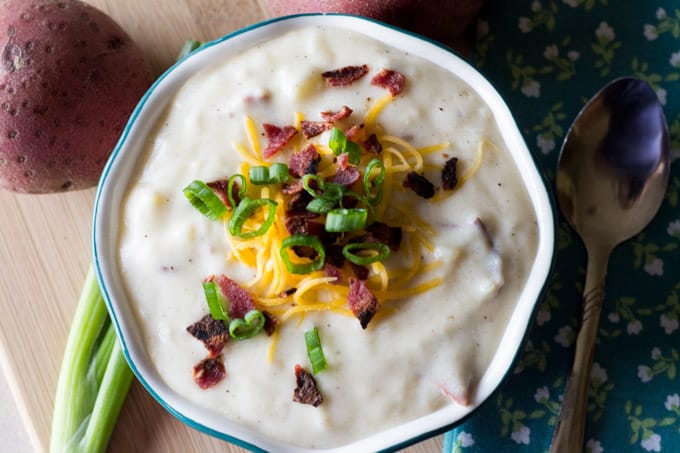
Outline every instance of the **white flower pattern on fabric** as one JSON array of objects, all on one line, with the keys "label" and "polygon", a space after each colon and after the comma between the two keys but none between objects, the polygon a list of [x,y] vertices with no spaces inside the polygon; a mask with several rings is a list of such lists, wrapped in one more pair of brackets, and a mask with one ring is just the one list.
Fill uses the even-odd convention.
[{"label": "white flower pattern on fabric", "polygon": [[558,56],[559,54],[559,49],[557,45],[556,44],[552,44],[548,46],[547,45],[544,51],[544,57],[549,60]]},{"label": "white flower pattern on fabric", "polygon": [[521,91],[526,97],[531,98],[536,98],[540,97],[540,82],[533,80],[526,85],[522,87]]},{"label": "white flower pattern on fabric", "polygon": [[643,33],[644,37],[649,41],[652,41],[657,39],[659,35],[658,36],[658,31],[656,27],[653,25],[649,24],[645,24],[643,29]]},{"label": "white flower pattern on fabric", "polygon": [[614,312],[610,312],[608,315],[608,320],[612,323],[616,324],[616,323],[620,322],[620,316],[618,313]]},{"label": "white flower pattern on fabric", "polygon": [[474,439],[471,433],[468,433],[464,431],[462,431],[458,436],[458,441],[460,442],[460,446],[464,448],[466,448],[474,445],[475,443]]},{"label": "white flower pattern on fabric", "polygon": [[668,235],[672,236],[673,237],[680,237],[680,218],[669,223],[666,231],[667,231]]},{"label": "white flower pattern on fabric", "polygon": [[542,403],[550,399],[550,394],[549,390],[547,386],[544,386],[537,389],[534,396],[535,401],[539,403]]},{"label": "white flower pattern on fabric", "polygon": [[665,407],[668,411],[674,411],[680,408],[680,395],[676,393],[675,394],[669,395],[667,397],[664,405]]},{"label": "white flower pattern on fabric", "polygon": [[555,149],[556,145],[554,139],[546,139],[543,135],[539,134],[536,139],[536,144],[541,150],[542,154],[548,154]]},{"label": "white flower pattern on fabric", "polygon": [[602,40],[602,41],[609,42],[613,41],[616,37],[614,30],[606,21],[602,21],[599,25],[595,32],[596,37]]},{"label": "white flower pattern on fabric", "polygon": [[520,429],[511,433],[511,439],[518,444],[522,444],[529,445],[530,443],[530,428],[524,425],[521,425]]},{"label": "white flower pattern on fabric", "polygon": [[601,367],[599,363],[594,362],[591,368],[591,381],[600,383],[604,383],[608,381],[608,377],[607,370]]},{"label": "white flower pattern on fabric", "polygon": [[664,18],[667,17],[667,14],[664,8],[658,8],[656,11],[656,17],[659,21],[660,20]]},{"label": "white flower pattern on fabric", "polygon": [[532,22],[531,22],[530,18],[526,17],[520,17],[518,20],[518,26],[519,30],[523,33],[529,33],[533,28]]},{"label": "white flower pattern on fabric", "polygon": [[586,443],[586,452],[591,453],[603,453],[604,450],[599,441],[593,439],[589,439]]},{"label": "white flower pattern on fabric", "polygon": [[648,438],[644,439],[640,442],[641,446],[647,451],[661,452],[661,439],[660,434],[652,433]]},{"label": "white flower pattern on fabric", "polygon": [[641,382],[646,383],[651,381],[652,379],[652,372],[649,366],[643,365],[639,365],[638,367],[638,371],[637,375]]},{"label": "white flower pattern on fabric", "polygon": [[630,321],[627,325],[626,329],[628,334],[631,335],[638,335],[642,329],[643,328],[642,324],[639,319],[635,319]]},{"label": "white flower pattern on fabric", "polygon": [[574,332],[572,326],[563,326],[558,330],[558,334],[554,338],[557,343],[564,347],[570,347],[574,340]]},{"label": "white flower pattern on fabric", "polygon": [[664,330],[665,333],[669,335],[679,328],[679,322],[677,318],[670,318],[663,313],[660,317],[660,325]]},{"label": "white flower pattern on fabric", "polygon": [[654,361],[655,360],[661,357],[661,351],[658,347],[654,347],[651,352],[651,357]]},{"label": "white flower pattern on fabric", "polygon": [[663,260],[657,257],[655,257],[644,265],[644,269],[649,275],[656,276],[662,276],[664,272],[663,264]]},{"label": "white flower pattern on fabric", "polygon": [[674,67],[679,68],[680,66],[680,51],[671,54],[671,56],[669,60],[669,63]]}]

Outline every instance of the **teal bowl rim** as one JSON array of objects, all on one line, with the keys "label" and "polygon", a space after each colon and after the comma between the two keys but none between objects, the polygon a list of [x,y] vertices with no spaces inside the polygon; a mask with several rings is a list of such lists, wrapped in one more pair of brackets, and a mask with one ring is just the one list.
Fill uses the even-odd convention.
[{"label": "teal bowl rim", "polygon": [[[125,357],[132,371],[143,386],[162,407],[180,421],[198,431],[229,442],[254,452],[264,452],[268,451],[253,443],[207,426],[189,417],[176,409],[157,393],[153,386],[145,379],[132,358],[118,318],[115,313],[112,300],[102,274],[97,239],[97,222],[103,190],[114,163],[126,142],[133,126],[149,99],[163,81],[179,66],[196,55],[214,46],[243,34],[273,24],[308,17],[319,17],[332,16],[367,22],[411,37],[439,48],[458,57],[483,79],[495,90],[487,77],[459,56],[456,51],[437,41],[408,30],[373,19],[349,14],[331,13],[304,13],[273,18],[255,23],[205,43],[200,47],[177,61],[161,74],[142,97],[133,111],[121,135],[104,168],[95,194],[93,214],[92,249],[95,274],[107,309],[111,317]],[[518,358],[529,332],[529,328],[538,308],[538,303],[544,295],[555,258],[554,247],[556,236],[556,225],[555,204],[544,175],[539,171],[537,162],[522,138],[526,151],[545,193],[550,217],[549,230],[543,239],[549,242],[552,251],[548,260],[548,268],[529,315],[518,347],[514,352],[512,360],[502,376],[491,389],[488,395],[464,416],[449,423],[421,433],[413,437],[382,448],[381,452],[395,451],[445,432],[461,424],[474,414],[482,404],[490,398],[507,377]],[[356,448],[355,443],[326,450],[311,450],[294,447],[295,451],[338,451],[344,448]],[[502,100],[502,104],[507,110],[507,105],[497,92],[495,94]]]}]

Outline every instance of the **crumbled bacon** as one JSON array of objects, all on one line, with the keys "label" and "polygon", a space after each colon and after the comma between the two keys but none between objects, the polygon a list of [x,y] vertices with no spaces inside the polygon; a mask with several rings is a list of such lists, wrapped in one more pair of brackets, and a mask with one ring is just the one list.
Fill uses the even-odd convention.
[{"label": "crumbled bacon", "polygon": [[330,263],[325,262],[323,268],[324,275],[327,277],[334,277],[335,279],[332,283],[339,283],[342,278],[342,272],[340,268]]},{"label": "crumbled bacon", "polygon": [[[205,184],[212,189],[221,199],[225,205],[229,207],[234,208],[231,204],[229,200],[228,193],[228,180],[224,179],[213,181]],[[238,183],[235,183],[232,187],[232,196],[236,204],[240,203],[240,199],[238,195],[239,187]]]},{"label": "crumbled bacon", "polygon": [[293,182],[286,184],[282,185],[281,190],[281,192],[285,195],[293,195],[298,193],[305,190],[304,189],[304,188],[301,180],[294,180]]},{"label": "crumbled bacon", "polygon": [[369,269],[365,266],[360,265],[353,263],[350,262],[350,266],[356,278],[360,280],[365,281],[368,279],[369,275]]},{"label": "crumbled bacon", "polygon": [[202,342],[209,352],[211,357],[215,357],[220,354],[229,337],[229,333],[222,321],[214,319],[210,314],[206,315],[200,320],[189,326],[186,329],[190,334]]},{"label": "crumbled bacon", "polygon": [[322,233],[315,225],[323,226],[324,225],[313,220],[318,217],[318,215],[306,210],[301,210],[297,211],[286,211],[285,224],[286,228],[291,235],[298,234],[313,235],[317,236]]},{"label": "crumbled bacon", "polygon": [[[293,211],[300,211],[305,210],[307,205],[314,198],[306,190],[302,189],[302,190],[293,194],[288,200],[287,205],[288,210]],[[301,181],[299,186],[302,187]]]},{"label": "crumbled bacon", "polygon": [[263,311],[262,313],[264,317],[265,321],[263,329],[269,337],[274,333],[274,332],[278,323],[278,319],[273,315],[267,311]]},{"label": "crumbled bacon", "polygon": [[363,141],[362,145],[365,150],[372,153],[376,154],[380,154],[382,150],[382,145],[379,141],[375,133],[369,135],[367,139]]},{"label": "crumbled bacon", "polygon": [[353,314],[360,322],[362,329],[366,328],[368,324],[375,314],[378,308],[378,302],[376,298],[367,286],[366,281],[353,278],[349,278],[349,292],[347,297],[348,305]]},{"label": "crumbled bacon", "polygon": [[442,170],[441,178],[442,180],[442,188],[445,190],[450,190],[456,187],[457,183],[456,166],[458,160],[455,156],[446,161]]},{"label": "crumbled bacon", "polygon": [[215,385],[226,377],[226,372],[221,355],[217,357],[209,357],[196,364],[193,368],[193,372],[192,373],[194,381],[203,389],[209,388]]},{"label": "crumbled bacon", "polygon": [[369,71],[369,67],[365,64],[360,66],[347,66],[334,70],[323,72],[322,75],[328,87],[347,86],[366,75]]},{"label": "crumbled bacon", "polygon": [[264,123],[263,126],[266,136],[269,141],[263,153],[263,158],[269,158],[284,148],[298,132],[296,128],[292,126],[279,127],[268,123]]},{"label": "crumbled bacon", "polygon": [[387,89],[393,96],[400,94],[403,90],[405,83],[405,76],[397,71],[386,69],[384,69],[374,76],[371,81],[371,84]]},{"label": "crumbled bacon", "polygon": [[402,237],[402,228],[399,226],[391,226],[381,222],[377,221],[366,227],[366,231],[370,234],[368,238],[364,239],[364,241],[369,242],[373,241],[382,243],[387,245],[392,251],[397,252],[400,248]]},{"label": "crumbled bacon", "polygon": [[293,396],[293,401],[303,404],[308,404],[317,407],[322,403],[323,398],[316,384],[314,377],[300,365],[296,363],[295,367],[296,387]]},{"label": "crumbled bacon", "polygon": [[360,142],[362,141],[364,125],[362,124],[354,124],[345,131],[345,134],[348,140],[356,142]]},{"label": "crumbled bacon", "polygon": [[414,171],[410,171],[403,182],[403,186],[412,190],[419,196],[423,198],[428,199],[433,197],[435,193],[435,189],[433,184],[423,175],[419,174]]},{"label": "crumbled bacon", "polygon": [[303,120],[300,124],[300,128],[303,135],[305,139],[309,139],[318,135],[324,132],[333,128],[333,123],[326,121],[309,121]]},{"label": "crumbled bacon", "polygon": [[349,166],[349,154],[347,153],[343,153],[336,157],[336,162],[340,170],[344,170],[348,168]]},{"label": "crumbled bacon", "polygon": [[338,169],[333,177],[332,182],[346,186],[350,186],[356,182],[360,179],[361,175],[359,171],[355,166],[349,166],[344,169]]},{"label": "crumbled bacon", "polygon": [[248,291],[239,285],[239,284],[223,274],[215,280],[222,293],[229,301],[229,308],[228,313],[230,318],[243,318],[248,311],[254,309],[254,303],[252,298]]},{"label": "crumbled bacon", "polygon": [[326,121],[331,122],[335,122],[346,118],[350,116],[353,111],[352,109],[345,105],[338,111],[336,112],[331,111],[327,111],[321,112],[321,117]]},{"label": "crumbled bacon", "polygon": [[321,157],[313,144],[309,144],[308,146],[301,150],[292,154],[288,165],[290,174],[295,177],[300,178],[306,174],[316,174]]}]

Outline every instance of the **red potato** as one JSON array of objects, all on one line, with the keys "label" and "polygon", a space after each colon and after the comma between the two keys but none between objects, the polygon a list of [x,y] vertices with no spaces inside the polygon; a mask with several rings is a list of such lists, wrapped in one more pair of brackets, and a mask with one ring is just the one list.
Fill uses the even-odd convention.
[{"label": "red potato", "polygon": [[267,0],[268,7],[272,15],[277,16],[283,15],[314,12],[355,14],[380,20],[421,34],[455,47],[459,50],[467,51],[469,46],[465,35],[478,14],[485,0]]},{"label": "red potato", "polygon": [[134,107],[153,80],[151,69],[142,52],[121,27],[108,16],[95,8],[77,0],[5,0],[0,5],[0,187],[18,192],[43,193],[87,188],[96,184],[105,163]]}]

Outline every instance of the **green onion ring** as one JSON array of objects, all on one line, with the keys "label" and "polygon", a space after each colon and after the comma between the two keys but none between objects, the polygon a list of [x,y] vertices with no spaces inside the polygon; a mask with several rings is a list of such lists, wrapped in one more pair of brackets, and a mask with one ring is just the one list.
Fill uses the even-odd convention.
[{"label": "green onion ring", "polygon": [[[383,162],[378,159],[372,159],[367,165],[363,178],[363,183],[367,199],[370,204],[374,206],[379,204],[382,199],[382,186],[384,182],[385,174],[385,168]],[[371,182],[371,172],[374,167],[378,167],[380,172]],[[375,186],[376,191],[374,196],[371,189]]]},{"label": "green onion ring", "polygon": [[365,227],[367,220],[367,209],[363,208],[353,208],[349,209],[343,208],[339,208],[328,211],[325,222],[325,229],[329,232],[346,232],[359,230]]},{"label": "green onion ring", "polygon": [[287,164],[283,163],[273,163],[269,168],[269,184],[285,183],[289,181],[289,169]]},{"label": "green onion ring", "polygon": [[[375,242],[363,242],[361,243],[351,243],[344,246],[342,252],[343,256],[349,261],[358,265],[366,265],[386,259],[390,254],[390,249],[386,244]],[[362,256],[355,254],[355,249],[357,252],[362,251],[370,250],[378,252],[377,254],[370,256]]]},{"label": "green onion ring", "polygon": [[244,199],[246,192],[246,180],[244,176],[240,174],[235,174],[230,177],[228,181],[228,187],[227,192],[228,199],[231,205],[232,209],[236,208],[238,204],[233,197],[233,185],[237,178],[239,181],[239,190],[237,194],[239,199]]},{"label": "green onion ring", "polygon": [[341,154],[345,151],[347,140],[345,133],[337,127],[333,127],[330,134],[329,139],[329,146],[335,155],[337,156]]},{"label": "green onion ring", "polygon": [[348,140],[345,147],[344,152],[348,153],[348,161],[352,164],[356,165],[360,163],[362,152],[362,148],[358,143]]},{"label": "green onion ring", "polygon": [[[304,234],[296,234],[283,239],[280,251],[280,255],[288,271],[292,274],[307,274],[322,268],[325,260],[325,251],[323,245],[318,237]],[[317,253],[317,258],[313,261],[302,263],[292,263],[287,249],[295,246],[305,246],[313,248]]]},{"label": "green onion ring", "polygon": [[196,209],[211,220],[218,220],[227,211],[227,207],[219,196],[208,186],[203,182],[198,180],[194,180],[182,190],[185,196]]},{"label": "green onion ring", "polygon": [[323,188],[323,193],[321,196],[322,199],[336,202],[342,199],[346,191],[346,187],[340,184],[334,183],[324,183]]},{"label": "green onion ring", "polygon": [[318,214],[324,214],[335,208],[336,204],[336,201],[328,200],[320,198],[315,198],[308,203],[306,207],[307,211]]},{"label": "green onion ring", "polygon": [[319,176],[311,174],[305,174],[302,179],[303,188],[311,195],[316,199],[322,196],[315,190],[309,186],[310,180],[315,180],[318,184],[320,191],[324,188],[326,183]]},{"label": "green onion ring", "polygon": [[228,321],[229,318],[224,306],[222,299],[218,291],[216,283],[213,281],[205,281],[203,284],[203,288],[212,318],[217,320]]},{"label": "green onion ring", "polygon": [[[230,234],[241,239],[248,239],[260,236],[267,232],[269,228],[273,225],[275,219],[277,204],[274,200],[264,198],[258,199],[252,199],[245,197],[234,211],[228,223],[228,229]],[[247,220],[260,208],[265,206],[268,206],[268,213],[265,220],[256,231],[242,232],[242,229]]]},{"label": "green onion ring", "polygon": [[245,314],[243,319],[233,319],[229,324],[229,333],[231,337],[237,340],[245,340],[253,337],[259,333],[263,329],[265,322],[265,318],[262,312],[256,309],[252,309]]},{"label": "green onion ring", "polygon": [[327,366],[327,362],[324,355],[317,329],[315,326],[314,328],[305,332],[305,339],[308,356],[312,366],[312,370],[314,374],[324,370]]}]

